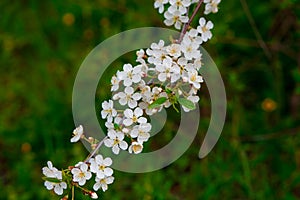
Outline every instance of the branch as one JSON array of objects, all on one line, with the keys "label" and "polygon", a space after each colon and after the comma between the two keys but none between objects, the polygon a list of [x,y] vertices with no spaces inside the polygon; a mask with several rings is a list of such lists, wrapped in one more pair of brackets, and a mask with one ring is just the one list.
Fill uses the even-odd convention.
[{"label": "branch", "polygon": [[192,15],[188,22],[184,25],[183,30],[181,33],[180,37],[178,42],[180,43],[182,40],[187,31],[187,30],[195,16],[196,16],[196,14],[200,8],[202,3],[203,3],[203,0],[200,0],[198,3],[196,8],[192,14]]}]

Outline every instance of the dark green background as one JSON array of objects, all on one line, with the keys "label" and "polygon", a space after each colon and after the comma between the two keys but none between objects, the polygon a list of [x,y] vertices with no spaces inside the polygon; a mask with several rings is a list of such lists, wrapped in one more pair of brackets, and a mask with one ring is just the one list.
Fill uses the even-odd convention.
[{"label": "dark green background", "polygon": [[[253,0],[247,2],[251,16],[246,13],[241,1],[222,1],[219,14],[206,16],[216,24],[213,31],[214,38],[204,46],[214,59],[219,68],[226,86],[228,102],[228,113],[224,130],[219,141],[213,151],[203,160],[197,159],[198,151],[209,122],[210,102],[206,87],[204,83],[200,91],[201,118],[199,134],[190,148],[180,159],[163,170],[144,174],[115,173],[116,181],[105,194],[98,193],[102,199],[236,199],[300,199],[300,83],[299,22],[300,8],[298,0],[265,1]],[[153,1],[129,0],[61,1],[5,0],[0,2],[0,159],[0,200],[59,199],[44,188],[42,178],[41,169],[49,159],[59,168],[74,164],[83,159],[88,153],[81,144],[70,144],[69,139],[74,127],[71,109],[73,83],[78,69],[85,56],[100,42],[117,33],[133,28],[151,26],[165,27],[162,22],[163,18],[153,7]],[[172,113],[162,133],[150,141],[148,150],[158,148],[171,140],[176,130],[172,122],[176,121],[176,112]],[[109,90],[100,88],[95,100],[99,103],[110,96]],[[116,69],[121,67],[123,62],[134,62],[134,54],[129,54],[114,63]],[[109,84],[109,75],[106,80],[100,80],[105,84]],[[258,31],[262,39],[257,37]],[[78,199],[84,198],[79,194]],[[261,48],[264,43],[266,48]]]}]

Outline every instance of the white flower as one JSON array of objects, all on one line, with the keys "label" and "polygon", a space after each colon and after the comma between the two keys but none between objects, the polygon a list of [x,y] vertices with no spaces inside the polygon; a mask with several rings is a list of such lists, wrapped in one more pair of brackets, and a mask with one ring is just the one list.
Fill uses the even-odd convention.
[{"label": "white flower", "polygon": [[103,191],[104,193],[108,188],[108,184],[109,184],[113,183],[114,179],[114,177],[110,176],[109,177],[101,178],[96,177],[95,182],[96,180],[96,182],[93,187],[93,188],[95,191],[99,190],[100,187]]},{"label": "white flower", "polygon": [[170,78],[171,74],[169,73],[171,72],[172,60],[170,57],[166,57],[163,61],[163,63],[156,66],[156,70],[159,72],[158,77],[159,81],[163,82],[166,81],[167,78]]},{"label": "white flower", "polygon": [[128,146],[128,145],[124,140],[123,142],[124,137],[124,133],[120,132],[121,131],[116,132],[115,130],[111,130],[109,131],[108,132],[108,138],[104,140],[104,142],[105,146],[109,147],[113,147],[112,148],[113,153],[118,154],[119,154],[120,148],[123,150],[126,150]]},{"label": "white flower", "polygon": [[130,108],[135,108],[137,105],[137,101],[141,99],[141,97],[142,97],[140,93],[134,93],[134,89],[131,87],[126,87],[124,91],[125,92],[120,92],[115,95],[114,96],[115,99],[119,98],[119,103],[122,105],[126,105],[127,103]]},{"label": "white flower", "polygon": [[142,96],[142,100],[147,102],[151,100],[151,97],[152,95],[150,86],[146,85],[142,86],[140,86],[140,90],[141,90],[140,92]]},{"label": "white flower", "polygon": [[170,56],[174,57],[175,58],[176,58],[180,57],[181,53],[181,49],[179,44],[170,44],[172,45],[167,46],[166,50]]},{"label": "white flower", "polygon": [[63,194],[63,189],[65,189],[67,188],[67,184],[66,183],[62,181],[62,172],[58,170],[56,169],[58,168],[53,167],[53,165],[51,161],[48,161],[47,164],[49,166],[42,168],[42,171],[45,176],[49,178],[55,178],[62,182],[57,182],[45,181],[44,185],[48,190],[52,190],[54,187],[54,192],[59,195]]},{"label": "white flower", "polygon": [[143,145],[140,143],[136,142],[132,142],[132,144],[130,146],[128,150],[130,154],[131,153],[138,154],[142,152],[143,148]]},{"label": "white flower", "polygon": [[63,193],[63,189],[67,189],[67,184],[64,182],[57,183],[46,181],[45,181],[44,185],[48,190],[52,190],[54,187],[54,192],[59,195],[62,195]]},{"label": "white flower", "polygon": [[205,5],[205,9],[204,14],[206,14],[206,15],[210,13],[217,13],[218,11],[218,4],[222,1],[220,0],[204,0]]},{"label": "white flower", "polygon": [[102,109],[101,114],[101,115],[103,119],[107,118],[109,122],[110,121],[111,122],[114,116],[115,117],[117,115],[117,111],[113,108],[113,101],[111,100],[107,101],[109,102],[105,101],[102,104],[103,111]]},{"label": "white flower", "polygon": [[140,144],[141,143],[148,141],[148,140],[150,136],[149,132],[151,129],[152,128],[150,123],[143,123],[145,124],[141,124],[134,126],[134,127],[130,133],[130,136],[133,138],[137,138],[137,140]]},{"label": "white flower", "polygon": [[208,21],[207,24],[205,18],[201,17],[199,20],[199,27],[198,25],[197,30],[201,35],[202,40],[205,42],[209,39],[211,39],[212,35],[211,31],[210,31],[213,27],[213,23],[210,21]]},{"label": "white flower", "polygon": [[114,75],[111,80],[111,86],[112,84],[111,91],[117,91],[119,88],[119,84],[120,80]]},{"label": "white flower", "polygon": [[43,167],[42,170],[43,174],[47,177],[52,178],[62,179],[62,172],[57,169],[58,168],[53,167],[53,165],[51,161],[48,161],[47,163],[47,167]]},{"label": "white flower", "polygon": [[200,52],[200,56],[196,59],[195,59],[193,64],[194,68],[198,71],[202,66],[203,64],[202,59],[202,55]]},{"label": "white flower", "polygon": [[129,126],[133,124],[134,123],[146,123],[147,121],[148,120],[144,117],[140,117],[143,115],[143,110],[141,108],[137,107],[133,112],[131,109],[126,109],[124,112],[125,120],[124,118],[123,122],[125,126]]},{"label": "white flower", "polygon": [[200,76],[199,76],[197,71],[195,70],[188,72],[188,79],[189,83],[193,85],[193,87],[196,87],[194,88],[199,89],[200,87],[200,82],[203,82],[203,78]]},{"label": "white flower", "polygon": [[140,49],[140,50],[136,52],[137,57],[136,62],[138,62],[142,64],[144,67],[146,64],[146,63],[144,59],[145,55],[145,51],[142,49]]},{"label": "white flower", "polygon": [[76,167],[71,170],[71,172],[73,175],[73,180],[74,182],[78,182],[79,185],[82,186],[86,183],[86,180],[89,180],[92,176],[91,172],[89,171],[88,170],[88,165],[84,163],[80,163],[79,167],[78,165],[77,165],[79,168]]},{"label": "white flower", "polygon": [[83,137],[83,133],[84,133],[82,125],[80,125],[80,126],[73,130],[73,135],[74,135],[71,139],[70,141],[73,143],[78,141]]},{"label": "white flower", "polygon": [[181,43],[181,49],[184,54],[184,57],[188,60],[192,60],[194,58],[198,58],[200,54],[200,50],[198,50],[199,45],[198,44],[193,42],[188,42],[186,41]]},{"label": "white flower", "polygon": [[183,16],[184,13],[181,13],[181,12],[177,10],[173,12],[172,13],[168,11],[167,10],[164,14],[165,19],[166,18],[164,21],[164,23],[168,26],[173,26],[171,25],[175,24],[175,28],[180,30],[181,28],[182,23],[186,23],[188,22],[188,18],[187,16]]},{"label": "white flower", "polygon": [[173,13],[178,10],[180,13],[185,14],[187,11],[187,6],[188,8],[191,4],[191,1],[189,0],[170,0],[170,3],[171,5],[168,10],[169,12]]},{"label": "white flower", "polygon": [[159,43],[152,43],[149,49],[146,50],[147,55],[149,56],[148,58],[148,62],[155,65],[160,64],[166,55],[167,53],[164,46],[164,41],[162,40],[160,40]]},{"label": "white flower", "polygon": [[123,71],[119,71],[117,74],[118,78],[119,79],[124,81],[124,86],[131,86],[133,82],[134,83],[138,83],[141,79],[141,67],[135,67],[133,68],[131,64],[125,64],[123,67]]},{"label": "white flower", "polygon": [[102,155],[97,155],[97,156],[89,161],[91,163],[90,168],[91,172],[96,173],[96,176],[99,178],[104,178],[106,176],[111,176],[113,174],[113,170],[110,168],[109,167],[112,163],[112,159],[108,157],[104,159],[103,159]]},{"label": "white flower", "polygon": [[167,4],[168,2],[168,0],[155,0],[154,4],[154,8],[158,8],[159,9],[159,13],[163,13],[164,9],[164,4]]},{"label": "white flower", "polygon": [[[193,29],[189,30],[185,36],[186,36],[183,41],[184,43],[188,43],[192,42],[193,43],[199,47],[202,43],[203,42],[201,36],[199,36],[199,31],[198,33],[197,29],[191,28]],[[187,40],[188,39],[190,40]],[[187,41],[189,42],[186,42]]]}]

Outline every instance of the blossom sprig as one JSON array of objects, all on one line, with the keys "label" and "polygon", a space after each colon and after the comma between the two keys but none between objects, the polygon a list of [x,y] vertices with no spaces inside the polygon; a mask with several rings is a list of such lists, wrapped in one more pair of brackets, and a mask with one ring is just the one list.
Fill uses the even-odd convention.
[{"label": "blossom sprig", "polygon": [[217,13],[218,11],[218,6],[221,1],[222,0],[155,0],[154,7],[157,9],[159,13],[163,13],[164,17],[165,17],[164,24],[168,26],[173,26],[173,24],[175,28],[179,30],[181,29],[183,24],[185,24],[189,21],[192,20],[193,16],[189,17],[189,9],[193,4],[197,4],[198,2],[199,7],[196,7],[195,11],[193,12],[197,12],[201,4],[204,3],[205,7],[204,14],[207,15],[211,13]]},{"label": "blossom sprig", "polygon": [[[205,15],[218,12],[218,5],[221,0],[155,0],[154,7],[158,9],[159,13],[164,13],[165,18],[164,23],[168,26],[174,25],[176,29],[181,29],[181,34],[179,38],[168,42],[161,40],[156,43],[152,43],[148,49],[142,49],[136,52],[137,57],[135,65],[128,63],[111,78],[111,86],[112,98],[102,102],[101,118],[106,120],[105,125],[107,129],[107,136],[100,140],[86,135],[82,124],[73,130],[73,136],[70,141],[73,143],[81,140],[85,140],[90,144],[92,151],[86,159],[61,171],[54,167],[51,161],[47,161],[47,166],[42,169],[44,175],[45,187],[58,195],[63,195],[63,199],[74,199],[74,189],[81,190],[83,194],[87,195],[94,199],[98,198],[96,191],[101,189],[104,193],[114,181],[112,166],[113,162],[111,158],[105,157],[99,153],[99,149],[103,146],[110,148],[113,153],[117,155],[122,151],[127,151],[131,154],[138,154],[143,151],[144,143],[148,141],[151,136],[150,132],[152,127],[148,117],[159,112],[164,108],[172,107],[179,113],[178,105],[182,106],[184,112],[188,112],[195,109],[199,99],[197,94],[204,80],[198,71],[202,66],[202,54],[200,50],[200,45],[212,38],[211,30],[214,26],[212,22],[201,16],[196,27],[190,27],[191,24],[203,2]],[[89,189],[85,188],[86,183],[94,180],[93,188]],[[194,9],[191,16],[189,17],[190,7],[195,4]]]},{"label": "blossom sprig", "polygon": [[[70,188],[71,192],[71,197],[69,197],[69,192],[61,199],[74,199],[74,188],[81,190],[83,194],[90,196],[92,199],[96,199],[99,197],[95,191],[97,191],[101,188],[104,193],[107,189],[109,184],[112,184],[114,180],[113,174],[113,170],[110,166],[112,165],[112,159],[108,157],[104,158],[102,155],[98,154],[92,158],[90,156],[83,162],[79,162],[74,166],[70,166],[66,169],[61,171],[54,167],[51,161],[47,161],[47,166],[42,168],[42,171],[45,177],[42,178],[45,180],[44,186],[49,190],[53,190],[57,195],[62,195],[66,189]],[[93,191],[83,187],[93,176],[95,181],[93,187]],[[85,138],[84,134],[82,138]],[[90,139],[86,141],[91,141]],[[97,144],[101,145],[102,143]],[[96,149],[93,151],[97,151]]]}]

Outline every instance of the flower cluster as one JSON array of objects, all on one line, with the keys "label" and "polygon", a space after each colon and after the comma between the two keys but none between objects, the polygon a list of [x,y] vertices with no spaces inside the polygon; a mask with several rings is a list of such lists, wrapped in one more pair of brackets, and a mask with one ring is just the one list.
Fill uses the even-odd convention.
[{"label": "flower cluster", "polygon": [[[159,9],[159,13],[164,13],[165,20],[164,23],[168,26],[174,25],[176,29],[182,29],[180,38],[169,43],[161,40],[156,43],[152,43],[148,49],[142,49],[136,52],[137,56],[136,65],[126,64],[111,78],[111,85],[112,99],[102,102],[101,118],[106,120],[105,125],[107,129],[107,136],[100,141],[91,137],[87,138],[81,125],[74,129],[73,136],[70,141],[77,142],[82,139],[90,143],[93,151],[84,161],[59,172],[48,160],[48,166],[42,169],[44,175],[45,185],[48,190],[53,190],[56,194],[60,195],[64,194],[64,190],[68,188],[72,190],[72,198],[74,198],[74,188],[80,189],[84,194],[88,195],[92,198],[99,198],[95,192],[100,189],[104,192],[108,189],[108,185],[114,182],[113,171],[110,167],[112,164],[112,159],[99,154],[99,149],[103,144],[107,147],[111,149],[114,154],[118,154],[122,151],[127,151],[132,154],[138,154],[143,151],[144,143],[148,141],[150,137],[150,132],[152,127],[148,117],[149,116],[159,112],[164,108],[172,107],[179,113],[178,105],[181,105],[184,111],[188,112],[195,109],[200,97],[196,96],[200,89],[203,79],[198,70],[202,67],[202,54],[200,50],[200,45],[212,38],[211,30],[214,24],[201,16],[197,27],[190,27],[190,23],[195,16],[202,3],[205,4],[204,14],[215,13],[218,11],[218,5],[221,0],[155,0],[154,7]],[[83,188],[84,185],[91,180],[94,175],[94,180],[93,191]],[[198,3],[190,18],[189,17],[189,12],[191,5]],[[63,199],[70,198],[66,194]],[[169,7],[165,12],[165,6]]]},{"label": "flower cluster", "polygon": [[[164,13],[165,20],[164,21],[165,25],[170,26],[174,25],[176,29],[180,30],[183,24],[187,23],[189,20],[189,9],[193,4],[205,2],[205,9],[204,14],[214,13],[218,12],[218,4],[219,4],[221,0],[155,0],[154,7],[157,8],[159,13]],[[167,9],[165,11],[165,7],[166,5]]]},{"label": "flower cluster", "polygon": [[54,189],[54,192],[59,195],[62,195],[63,193],[63,189],[66,189],[67,187],[67,183],[62,180],[62,171],[59,171],[57,168],[53,167],[53,165],[51,161],[48,161],[47,164],[48,165],[47,167],[43,167],[42,170],[43,173],[47,178],[44,184],[47,189],[50,190]]},{"label": "flower cluster", "polygon": [[[93,190],[97,191],[101,188],[104,193],[108,189],[109,184],[113,183],[114,179],[113,175],[113,171],[110,167],[112,164],[112,159],[108,157],[103,159],[102,155],[98,155],[94,157],[96,158],[92,158],[85,162],[80,162],[74,166],[70,166],[68,169],[61,171],[57,170],[57,168],[53,167],[51,160],[47,162],[48,167],[43,167],[42,171],[43,171],[45,183],[44,182],[45,187],[49,190],[54,190],[55,194],[62,195],[64,189],[67,189],[67,184],[68,182],[71,188],[77,187],[82,190],[83,193],[90,196],[92,198],[97,200],[98,196],[95,192],[79,187],[85,185],[87,181],[91,179],[93,173],[95,176],[95,182],[93,186]],[[67,194],[65,197],[67,198]]]}]

